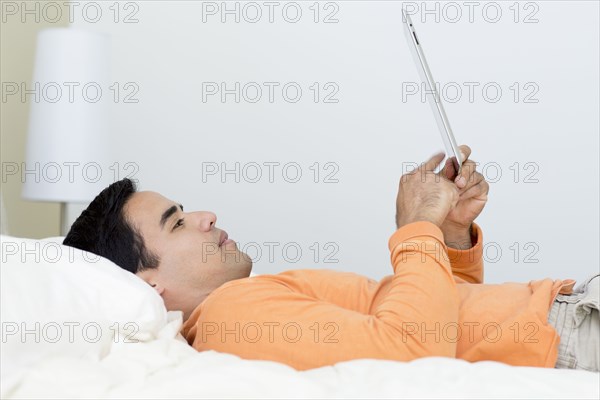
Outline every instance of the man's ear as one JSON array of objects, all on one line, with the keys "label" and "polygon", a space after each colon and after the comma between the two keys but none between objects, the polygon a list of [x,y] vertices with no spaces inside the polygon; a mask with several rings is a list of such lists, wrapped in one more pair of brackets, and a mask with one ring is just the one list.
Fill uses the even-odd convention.
[{"label": "man's ear", "polygon": [[166,289],[157,283],[150,283],[150,284],[157,292],[161,297],[164,291]]},{"label": "man's ear", "polygon": [[163,292],[164,292],[165,288],[157,282],[158,278],[157,274],[155,269],[146,269],[141,272],[136,273],[136,275],[146,282],[156,290],[158,294],[162,296]]}]

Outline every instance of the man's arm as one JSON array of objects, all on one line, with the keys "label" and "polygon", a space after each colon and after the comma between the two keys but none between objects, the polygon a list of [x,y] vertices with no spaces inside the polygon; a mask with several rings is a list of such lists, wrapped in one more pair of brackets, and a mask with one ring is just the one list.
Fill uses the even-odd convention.
[{"label": "man's arm", "polygon": [[479,284],[483,283],[484,273],[483,250],[483,237],[481,228],[476,223],[472,223],[471,231],[468,235],[468,243],[464,237],[462,240],[455,237],[447,238],[445,234],[444,240],[447,246],[449,259],[451,264],[452,272],[456,279],[457,283],[472,283]]},{"label": "man's arm", "polygon": [[[456,177],[455,182],[459,190],[459,199],[455,206],[447,215],[440,227],[443,233],[445,242],[448,247],[448,254],[452,265],[452,269],[458,283],[483,283],[483,238],[481,229],[474,221],[484,208],[488,198],[489,186],[483,175],[476,170],[477,163],[469,158],[471,154],[471,150],[466,144],[458,147],[462,155],[463,163],[460,175]],[[447,163],[440,173],[446,177],[446,167],[452,164]]]}]

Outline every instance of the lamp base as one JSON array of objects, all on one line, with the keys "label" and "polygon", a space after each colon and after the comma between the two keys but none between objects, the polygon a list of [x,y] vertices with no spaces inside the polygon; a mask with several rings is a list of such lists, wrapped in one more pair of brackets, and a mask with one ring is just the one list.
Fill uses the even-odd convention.
[{"label": "lamp base", "polygon": [[62,236],[66,236],[70,227],[68,224],[67,213],[67,203],[61,201],[60,206],[60,235]]}]

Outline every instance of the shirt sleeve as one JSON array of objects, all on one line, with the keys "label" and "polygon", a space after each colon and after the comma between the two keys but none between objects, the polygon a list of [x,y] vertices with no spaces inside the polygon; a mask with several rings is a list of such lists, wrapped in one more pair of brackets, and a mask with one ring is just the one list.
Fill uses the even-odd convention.
[{"label": "shirt sleeve", "polygon": [[[379,282],[361,275],[350,272],[314,269],[286,271],[278,276],[289,276],[288,285],[294,290],[301,286],[303,292],[317,299],[327,301],[352,310],[368,313],[371,308],[372,302],[380,287],[384,286],[392,276],[387,276]],[[446,246],[448,257],[456,283],[483,283],[483,238],[481,229],[477,224],[473,223],[471,234],[472,240],[472,248],[460,250]]]},{"label": "shirt sleeve", "polygon": [[439,335],[445,325],[457,325],[459,313],[459,297],[441,230],[431,222],[419,221],[401,227],[391,237],[388,243],[394,273],[390,284],[370,313],[359,312],[318,298],[300,286],[293,287],[273,276],[238,285],[233,284],[209,297],[201,306],[194,325],[185,330],[184,334],[196,350],[216,350],[235,354],[243,358],[280,361],[299,369],[305,369],[334,364],[341,361],[362,358],[391,359],[405,361],[427,356],[439,356],[456,357],[456,341],[446,340]]},{"label": "shirt sleeve", "polygon": [[447,252],[453,274],[457,283],[472,283],[479,284],[483,283],[484,268],[483,255],[483,237],[481,228],[474,222],[472,230],[474,238],[473,240],[474,244],[470,249],[461,250],[447,247]]}]

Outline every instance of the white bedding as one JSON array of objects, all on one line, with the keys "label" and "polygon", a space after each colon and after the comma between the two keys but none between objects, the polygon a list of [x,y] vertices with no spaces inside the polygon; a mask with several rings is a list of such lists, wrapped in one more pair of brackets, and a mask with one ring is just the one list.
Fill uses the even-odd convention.
[{"label": "white bedding", "polygon": [[423,358],[408,363],[377,360],[357,360],[340,363],[334,366],[299,372],[285,365],[273,362],[243,360],[235,356],[211,351],[199,353],[185,343],[177,332],[181,324],[180,313],[168,313],[171,321],[161,330],[157,339],[147,342],[114,346],[109,354],[100,361],[69,356],[52,356],[21,373],[8,376],[2,383],[1,398],[230,398],[234,397],[269,398],[348,398],[371,398],[375,397],[402,398],[600,398],[600,373],[572,370],[509,366],[505,364],[491,361],[472,363],[461,360],[437,357]]},{"label": "white bedding", "polygon": [[[496,362],[469,363],[465,361],[438,357],[420,359],[409,363],[375,360],[355,360],[328,367],[300,372],[280,363],[243,360],[235,356],[212,351],[199,353],[189,346],[178,333],[182,323],[182,312],[167,312],[161,298],[149,285],[105,259],[61,245],[62,238],[38,240],[0,236],[2,255],[0,284],[2,335],[0,346],[0,398],[7,398],[333,398],[382,398],[600,398],[600,374],[582,371],[510,366]],[[73,342],[65,331],[55,340],[50,326],[61,326],[78,321]],[[83,324],[91,322],[101,330],[101,340],[92,340],[93,334],[83,336]],[[124,343],[131,333],[127,328],[127,321],[134,322],[137,328],[134,338],[139,343]],[[30,330],[39,322],[41,340]]]}]

